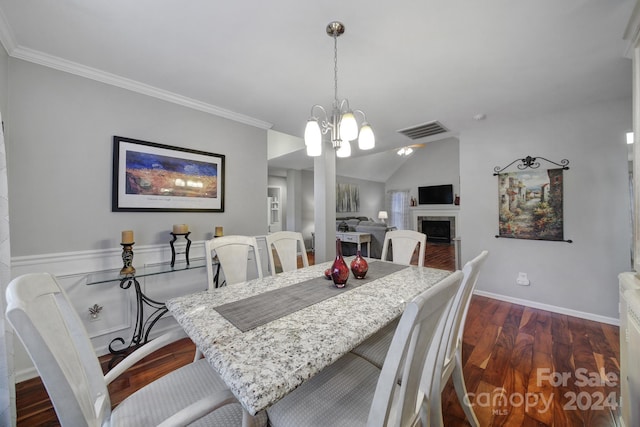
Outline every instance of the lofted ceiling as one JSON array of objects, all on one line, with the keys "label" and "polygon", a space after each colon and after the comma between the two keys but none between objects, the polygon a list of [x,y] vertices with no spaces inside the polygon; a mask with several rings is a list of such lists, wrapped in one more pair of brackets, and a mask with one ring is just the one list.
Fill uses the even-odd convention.
[{"label": "lofted ceiling", "polygon": [[[313,103],[331,107],[333,95],[333,40],[324,33],[328,22],[340,19],[347,29],[338,40],[339,96],[348,98],[352,108],[364,110],[376,133],[377,143],[372,159],[358,161],[358,166],[382,158],[389,169],[402,160],[388,161],[396,148],[416,142],[397,131],[436,120],[452,131],[443,136],[453,137],[474,126],[481,126],[490,121],[511,121],[591,102],[631,96],[631,61],[624,56],[623,32],[635,2],[631,0],[421,0],[366,0],[313,2],[296,0],[246,1],[176,0],[120,0],[98,1],[62,0],[0,0],[0,39],[11,57],[29,60],[137,90],[300,138]],[[270,167],[308,168],[312,163],[301,152],[270,160]],[[339,172],[350,160],[338,161]],[[484,121],[473,120],[479,114],[487,115]],[[354,155],[371,154],[354,151]]]}]

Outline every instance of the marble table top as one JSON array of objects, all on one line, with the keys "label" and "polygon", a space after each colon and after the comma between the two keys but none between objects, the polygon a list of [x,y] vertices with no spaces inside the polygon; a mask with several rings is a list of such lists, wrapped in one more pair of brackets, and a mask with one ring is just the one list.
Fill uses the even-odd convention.
[{"label": "marble table top", "polygon": [[[243,333],[220,315],[213,307],[238,300],[321,276],[332,261],[297,270],[172,299],[166,302],[168,309],[227,384],[246,410],[253,415],[276,402],[285,395],[351,350],[402,313],[408,301],[452,273],[445,270],[412,266],[349,290],[349,282],[357,280],[351,276],[343,293]],[[349,264],[350,258],[344,257]]]}]

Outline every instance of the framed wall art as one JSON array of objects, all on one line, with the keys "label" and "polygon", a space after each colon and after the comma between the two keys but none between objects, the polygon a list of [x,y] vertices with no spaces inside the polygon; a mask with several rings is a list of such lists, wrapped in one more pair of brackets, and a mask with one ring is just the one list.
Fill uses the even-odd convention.
[{"label": "framed wall art", "polygon": [[494,175],[498,177],[499,229],[499,234],[495,237],[572,242],[564,239],[564,222],[563,201],[564,197],[563,178],[563,171],[569,169],[567,160],[562,160],[560,164],[541,158],[540,159],[562,167],[546,169],[538,169],[540,164],[537,158],[528,156],[517,165],[518,171],[503,172],[516,161],[504,168],[494,168]]},{"label": "framed wall art", "polygon": [[342,184],[338,183],[336,186],[336,213],[359,212],[360,207],[359,194],[359,186],[352,184]]},{"label": "framed wall art", "polygon": [[144,212],[163,211],[224,212],[225,156],[218,154],[121,137],[114,135],[113,145],[112,211],[139,211]]}]

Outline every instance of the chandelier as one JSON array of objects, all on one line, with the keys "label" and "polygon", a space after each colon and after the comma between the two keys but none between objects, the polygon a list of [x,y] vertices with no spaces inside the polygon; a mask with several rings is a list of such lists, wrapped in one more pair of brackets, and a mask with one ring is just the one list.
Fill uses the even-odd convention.
[{"label": "chandelier", "polygon": [[[334,100],[330,116],[322,106],[317,104],[311,108],[311,115],[306,124],[304,139],[308,156],[320,156],[322,152],[322,135],[330,133],[331,141],[338,157],[349,157],[351,153],[350,141],[358,139],[358,145],[361,150],[373,149],[375,145],[375,137],[373,131],[364,114],[361,110],[351,110],[347,99],[338,100],[337,51],[337,39],[346,29],[341,22],[333,21],[326,26],[326,34],[334,38]],[[362,125],[359,130],[355,114],[362,114]]]}]

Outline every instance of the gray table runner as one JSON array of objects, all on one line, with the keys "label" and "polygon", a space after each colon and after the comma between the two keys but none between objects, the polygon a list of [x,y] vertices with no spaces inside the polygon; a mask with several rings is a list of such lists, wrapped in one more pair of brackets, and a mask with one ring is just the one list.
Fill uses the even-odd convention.
[{"label": "gray table runner", "polygon": [[332,281],[322,277],[312,279],[282,288],[270,291],[244,299],[213,308],[240,330],[244,332],[265,324],[324,300],[348,291],[390,274],[394,273],[406,268],[407,266],[384,262],[370,261],[367,276],[363,279],[356,279],[351,275],[345,288],[340,289],[335,287]]}]

